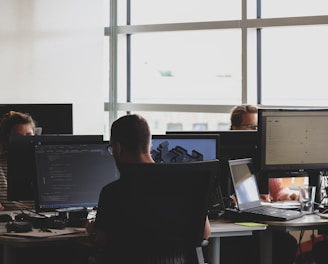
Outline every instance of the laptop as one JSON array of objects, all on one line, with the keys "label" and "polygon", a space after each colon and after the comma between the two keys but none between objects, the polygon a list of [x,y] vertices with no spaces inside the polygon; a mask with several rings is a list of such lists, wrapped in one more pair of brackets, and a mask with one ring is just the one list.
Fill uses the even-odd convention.
[{"label": "laptop", "polygon": [[298,218],[304,216],[301,212],[297,210],[285,209],[262,205],[258,188],[257,183],[256,177],[253,170],[253,164],[251,158],[246,158],[242,159],[229,160],[229,166],[233,184],[238,205],[237,214],[240,220],[245,220],[258,221],[262,220],[273,221],[285,221]]}]

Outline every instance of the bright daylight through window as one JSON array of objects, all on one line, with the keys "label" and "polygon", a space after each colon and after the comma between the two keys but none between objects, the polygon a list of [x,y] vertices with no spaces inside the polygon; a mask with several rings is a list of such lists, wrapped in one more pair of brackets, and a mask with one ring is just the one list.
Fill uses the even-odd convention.
[{"label": "bright daylight through window", "polygon": [[[328,2],[323,0],[313,2],[302,0],[273,1],[263,0],[218,1],[206,0],[169,0],[161,1],[143,0],[113,1],[111,7],[118,5],[117,9],[110,12],[112,24],[117,30],[107,30],[109,46],[115,44],[117,48],[111,48],[108,57],[109,65],[116,67],[110,69],[110,88],[109,105],[114,106],[115,117],[131,112],[143,114],[148,120],[154,133],[163,133],[167,130],[222,130],[229,129],[229,111],[236,104],[247,103],[268,106],[326,106],[328,102],[327,79],[325,72],[325,63],[328,59],[327,47],[328,19]],[[116,34],[110,36],[109,32]]]}]

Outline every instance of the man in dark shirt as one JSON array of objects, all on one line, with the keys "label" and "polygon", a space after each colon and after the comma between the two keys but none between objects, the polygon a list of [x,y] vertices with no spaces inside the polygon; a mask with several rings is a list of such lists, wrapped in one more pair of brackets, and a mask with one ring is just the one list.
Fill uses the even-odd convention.
[{"label": "man in dark shirt", "polygon": [[[100,250],[98,256],[97,263],[103,263],[106,259],[106,263],[135,263],[135,260],[151,247],[151,243],[142,231],[147,227],[147,223],[151,220],[146,213],[138,221],[140,224],[138,230],[135,223],[131,223],[131,215],[138,210],[138,204],[131,204],[130,200],[126,199],[127,195],[134,187],[127,184],[122,178],[107,185],[102,189],[99,200],[95,223],[88,223],[86,227],[89,234],[93,234],[96,245]],[[112,123],[109,150],[113,155],[119,170],[121,164],[128,163],[152,163],[154,162],[151,156],[151,133],[147,121],[142,117],[138,115],[127,115],[118,119]],[[208,238],[210,234],[210,226],[207,218],[204,233],[204,239]],[[122,231],[118,227],[124,227],[124,234],[134,234],[128,237],[124,236]],[[127,248],[124,252],[119,252],[123,248]]]}]

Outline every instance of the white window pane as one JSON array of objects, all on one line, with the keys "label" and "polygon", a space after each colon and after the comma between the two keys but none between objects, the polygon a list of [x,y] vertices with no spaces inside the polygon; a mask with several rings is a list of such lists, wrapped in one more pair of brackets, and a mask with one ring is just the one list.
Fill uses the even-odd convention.
[{"label": "white window pane", "polygon": [[[195,22],[223,20],[235,20],[241,18],[241,1],[221,0],[220,1],[214,0],[155,0],[131,0],[131,25],[140,24],[174,23],[185,22]],[[119,18],[119,23],[125,23],[123,18]],[[125,3],[121,3],[122,7]]]},{"label": "white window pane", "polygon": [[131,80],[132,102],[139,103],[166,103],[195,104],[237,104],[241,102],[241,34],[239,30],[225,30],[217,31],[213,31],[178,32],[146,34],[133,35],[131,41]]},{"label": "white window pane", "polygon": [[[181,113],[173,112],[132,112],[135,114],[139,114],[143,116],[148,121],[152,134],[164,134],[167,130],[174,131],[197,131],[198,125],[201,124],[203,128],[206,125],[208,131],[225,130],[229,130],[230,126],[230,114],[216,113],[187,113],[179,112]],[[120,111],[117,116],[122,116],[126,114],[126,112]]]},{"label": "white window pane", "polygon": [[262,14],[260,15],[264,18],[281,17],[292,17],[305,16],[309,16],[328,15],[328,0],[311,0],[313,1],[305,0],[261,0]]},{"label": "white window pane", "polygon": [[259,0],[247,0],[247,18],[249,19],[253,19],[257,17],[257,1]]},{"label": "white window pane", "polygon": [[323,106],[328,104],[328,88],[327,90],[328,81],[327,69],[328,53],[327,49],[328,43],[328,26],[309,26],[305,27],[282,27],[262,30],[262,46],[263,50],[262,65],[262,92],[263,98],[262,103],[272,105],[304,105]]}]

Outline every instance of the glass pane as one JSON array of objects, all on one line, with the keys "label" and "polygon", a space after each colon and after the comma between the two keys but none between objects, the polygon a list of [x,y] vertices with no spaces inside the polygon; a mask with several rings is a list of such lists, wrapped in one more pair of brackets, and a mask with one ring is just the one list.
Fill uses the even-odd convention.
[{"label": "glass pane", "polygon": [[[132,112],[135,114],[139,114],[143,116],[148,122],[151,129],[152,134],[163,134],[167,131],[199,131],[199,124],[201,124],[202,128],[206,127],[208,131],[217,130],[229,130],[230,126],[230,113],[191,113],[163,112]],[[121,116],[126,115],[126,112],[121,111],[118,113],[118,117]]]},{"label": "glass pane", "polygon": [[190,104],[239,104],[241,101],[241,34],[239,30],[224,30],[218,31],[207,31],[177,32],[132,35],[131,44],[131,80],[132,102],[137,103],[167,103]]},{"label": "glass pane", "polygon": [[263,29],[262,34],[263,37],[262,42],[263,53],[262,68],[262,87],[263,97],[262,103],[272,105],[300,105],[327,106],[328,100],[328,78],[326,65],[328,60],[328,50],[327,52],[328,41],[327,37],[328,31],[328,26],[309,26],[305,27],[296,27]]},{"label": "glass pane", "polygon": [[[158,0],[131,0],[131,24],[135,25],[138,24],[149,24],[168,23],[191,22],[215,21],[222,20],[232,20],[241,19],[241,1],[222,0],[218,1],[214,0]],[[120,18],[119,23],[123,22],[125,20]],[[121,5],[125,5],[122,2]]]},{"label": "glass pane", "polygon": [[328,0],[317,0],[313,1],[305,0],[261,0],[262,4],[262,18],[283,17],[311,16],[326,15],[328,14]]},{"label": "glass pane", "polygon": [[247,0],[247,18],[249,19],[253,19],[257,18],[257,1],[259,0]]}]

